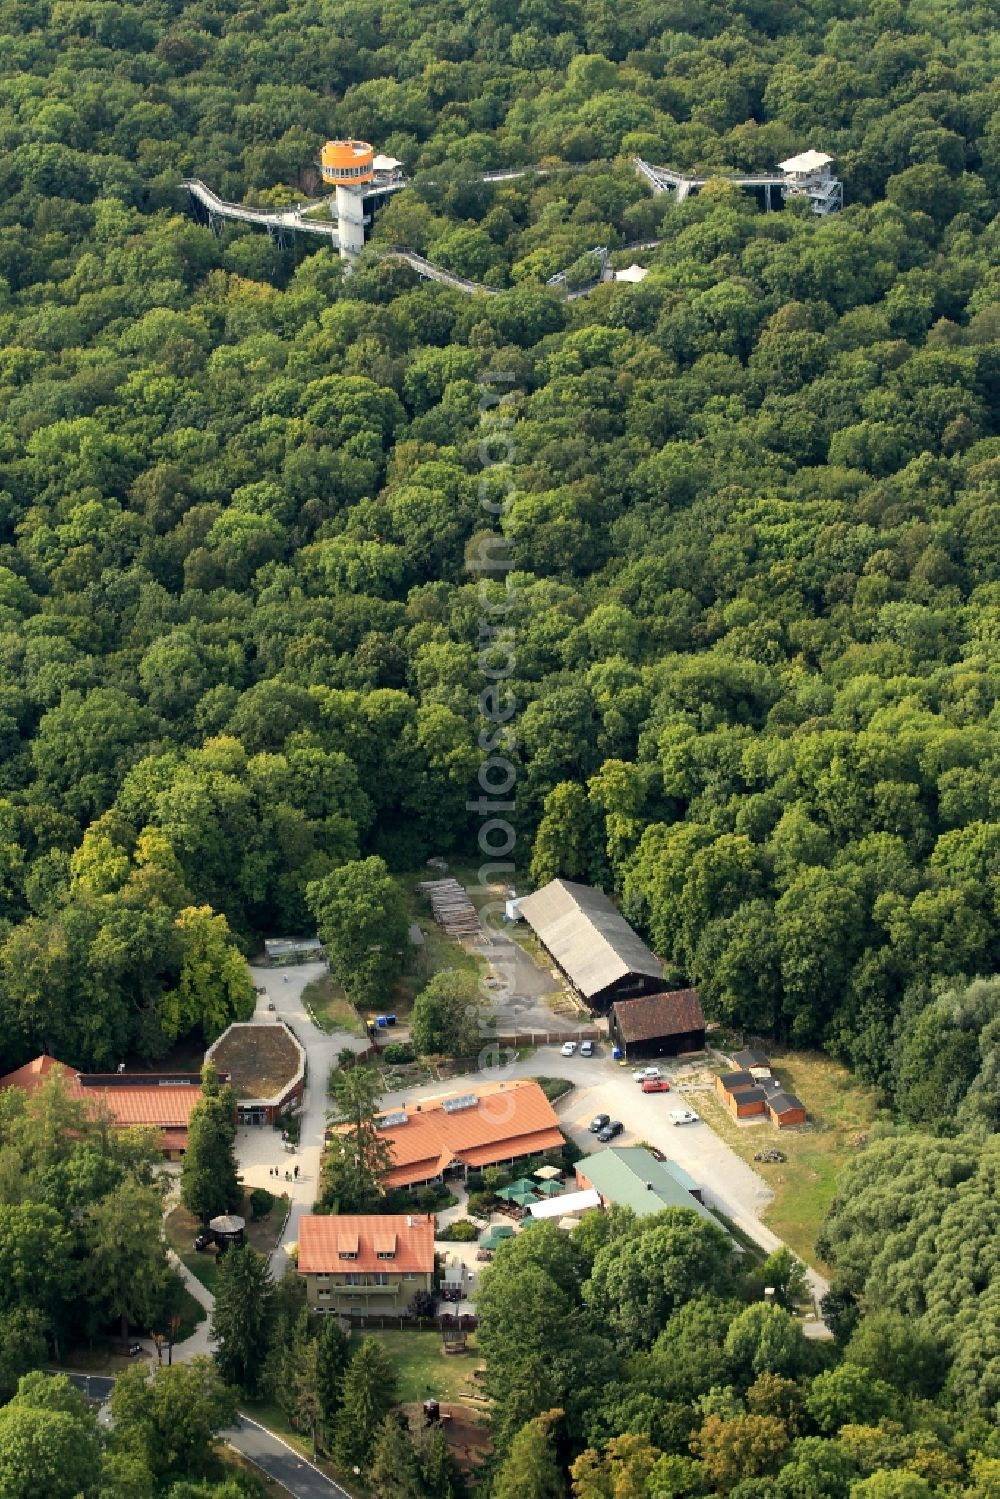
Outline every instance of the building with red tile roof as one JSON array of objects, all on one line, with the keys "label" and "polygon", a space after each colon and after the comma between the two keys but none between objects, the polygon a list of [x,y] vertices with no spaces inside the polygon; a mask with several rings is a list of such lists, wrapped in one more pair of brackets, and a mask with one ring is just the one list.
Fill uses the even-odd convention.
[{"label": "building with red tile roof", "polygon": [[501,1164],[563,1148],[564,1140],[558,1118],[540,1086],[530,1079],[477,1086],[474,1091],[421,1100],[379,1117],[379,1127],[389,1145],[392,1165],[384,1180],[387,1189],[428,1183],[449,1174],[467,1175],[468,1169]]},{"label": "building with red tile roof", "polygon": [[51,1056],[43,1055],[0,1078],[0,1088],[17,1087],[29,1095],[34,1094],[55,1071],[63,1075],[68,1096],[92,1105],[95,1113],[103,1111],[117,1128],[146,1127],[158,1130],[160,1147],[167,1159],[178,1160],[186,1150],[190,1115],[200,1096],[201,1079],[198,1073],[171,1072],[132,1074],[119,1073],[103,1074],[77,1072]]},{"label": "building with red tile roof", "polygon": [[435,1217],[427,1214],[403,1215],[304,1215],[299,1222],[298,1271],[305,1279],[309,1306],[342,1314],[376,1311],[406,1312],[417,1292],[431,1292],[434,1267]]}]

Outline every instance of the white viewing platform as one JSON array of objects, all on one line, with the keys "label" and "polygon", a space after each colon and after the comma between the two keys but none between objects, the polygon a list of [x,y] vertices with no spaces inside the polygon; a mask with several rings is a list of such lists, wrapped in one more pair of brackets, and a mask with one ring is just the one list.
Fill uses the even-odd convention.
[{"label": "white viewing platform", "polygon": [[782,194],[785,198],[801,196],[808,198],[814,213],[824,215],[839,210],[843,205],[843,186],[840,180],[832,176],[831,169],[833,158],[827,154],[812,149],[777,164],[786,179]]},{"label": "white viewing platform", "polygon": [[777,173],[757,172],[746,174],[736,174],[722,170],[702,175],[689,175],[635,158],[636,171],[648,181],[655,195],[673,191],[677,203],[683,202],[688,196],[704,187],[714,177],[760,193],[765,211],[777,205],[771,194],[780,202],[796,197],[807,197],[814,213],[824,216],[843,207],[843,183],[831,174],[832,157],[824,153],[809,150],[778,164]]}]

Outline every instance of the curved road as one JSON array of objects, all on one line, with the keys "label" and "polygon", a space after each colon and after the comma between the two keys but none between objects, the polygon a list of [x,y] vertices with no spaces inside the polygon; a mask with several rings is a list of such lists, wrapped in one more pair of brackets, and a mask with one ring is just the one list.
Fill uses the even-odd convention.
[{"label": "curved road", "polygon": [[297,1499],[352,1499],[347,1492],[281,1439],[248,1417],[241,1415],[240,1426],[225,1430],[221,1435],[225,1441],[269,1476],[285,1487]]},{"label": "curved road", "polygon": [[[220,1438],[286,1489],[296,1499],[353,1499],[350,1494],[301,1455],[285,1441],[241,1412],[238,1425],[219,1432]],[[102,1416],[113,1392],[115,1381],[112,1377],[87,1375],[52,1369],[51,1373],[63,1373],[87,1399],[102,1407]]]}]

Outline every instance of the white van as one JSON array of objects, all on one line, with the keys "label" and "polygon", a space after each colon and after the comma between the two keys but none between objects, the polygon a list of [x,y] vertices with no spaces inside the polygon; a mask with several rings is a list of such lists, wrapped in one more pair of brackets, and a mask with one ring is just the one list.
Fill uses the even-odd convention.
[{"label": "white van", "polygon": [[670,1117],[672,1124],[676,1126],[695,1122],[699,1122],[699,1117],[696,1112],[688,1108],[679,1108],[671,1111]]}]

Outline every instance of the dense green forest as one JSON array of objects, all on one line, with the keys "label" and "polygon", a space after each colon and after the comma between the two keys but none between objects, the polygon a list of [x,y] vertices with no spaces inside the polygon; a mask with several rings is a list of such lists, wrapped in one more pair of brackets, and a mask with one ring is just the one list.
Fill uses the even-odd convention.
[{"label": "dense green forest", "polygon": [[[510,654],[516,715],[497,743],[516,769],[516,883],[564,874],[609,888],[678,977],[699,984],[711,1019],[833,1050],[879,1087],[913,1133],[875,1141],[846,1176],[824,1232],[838,1350],[817,1353],[779,1306],[766,1307],[724,1241],[670,1221],[525,1236],[500,1254],[481,1306],[497,1451],[491,1482],[499,1499],[575,1495],[905,1499],[999,1493],[995,1195],[1000,1016],[1000,404],[1000,80],[994,8],[973,0],[561,0],[388,2],[2,0],[0,16],[0,1065],[11,1068],[44,1048],[78,1066],[159,1057],[190,1031],[212,1035],[254,1000],[241,956],[263,934],[313,925],[307,886],[332,910],[346,862],[407,871],[435,853],[475,862],[482,688]],[[3,1492],[32,1494],[31,1443],[79,1458],[50,1464],[52,1493],[202,1495],[207,1451],[164,1455],[168,1419],[139,1379],[121,1386],[119,1434],[106,1445],[70,1390],[25,1372],[62,1336],[87,1336],[130,1298],[167,1296],[148,1146],[92,1133],[52,1095],[35,1109],[4,1102],[0,1463]],[[344,132],[400,157],[415,181],[379,215],[373,248],[350,276],[335,255],[193,223],[179,181],[195,174],[226,197],[280,205],[315,193],[320,143]],[[801,202],[774,213],[721,179],[681,204],[651,196],[631,157],[707,172],[765,168],[809,146],[835,155],[846,210],[820,221]],[[408,1452],[390,1422],[371,1448],[381,1368],[361,1353],[339,1428],[388,1495],[446,1491],[432,1451]],[[654,237],[647,279],[564,301],[543,283],[590,251]],[[402,243],[503,290],[487,299],[424,283],[376,249]],[[185,1393],[207,1432],[232,1395],[217,1385]],[[482,578],[473,564],[501,533],[510,546],[507,575]],[[483,475],[483,434],[501,420],[507,458]],[[478,174],[518,162],[551,169],[493,185]],[[500,409],[481,409],[486,374],[510,375]],[[138,1266],[123,1255],[124,1220],[139,1213]]]}]

